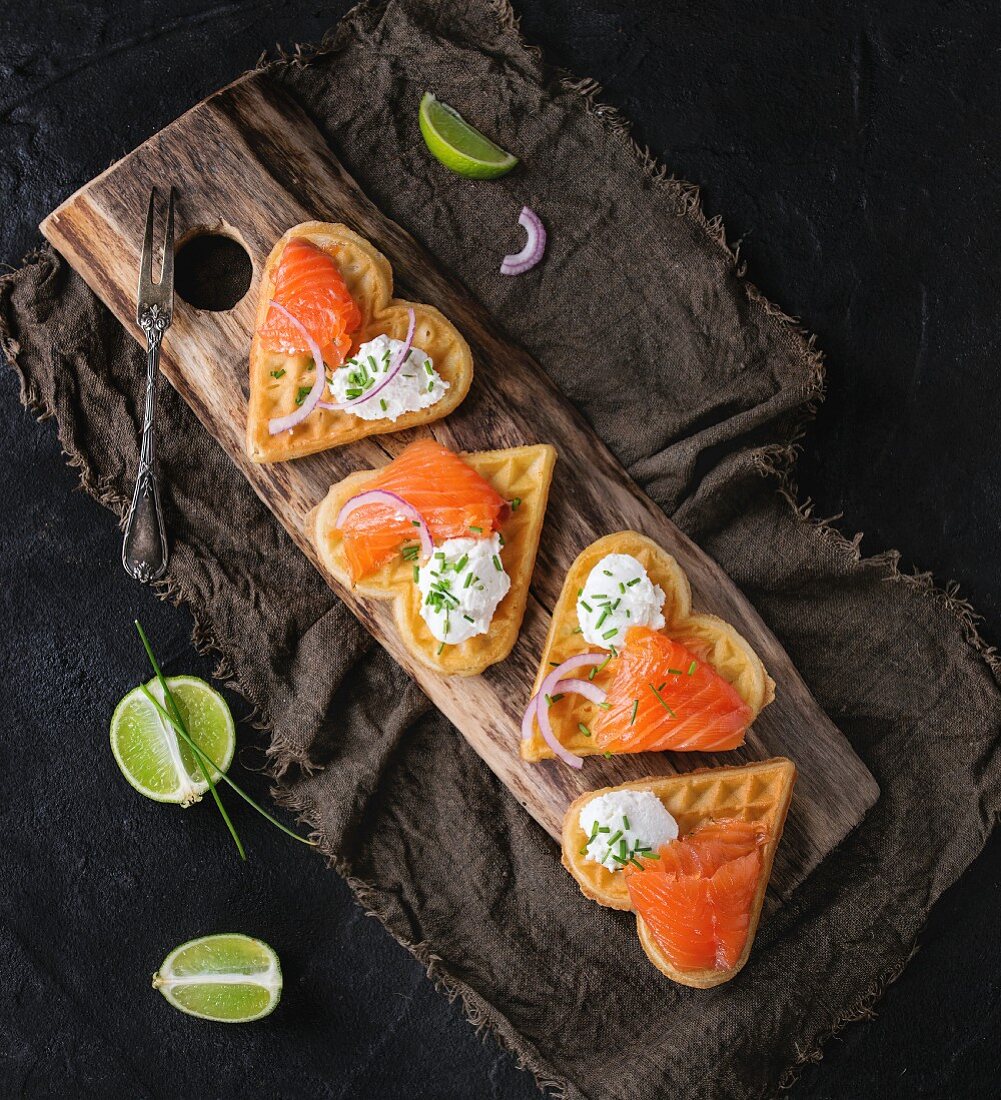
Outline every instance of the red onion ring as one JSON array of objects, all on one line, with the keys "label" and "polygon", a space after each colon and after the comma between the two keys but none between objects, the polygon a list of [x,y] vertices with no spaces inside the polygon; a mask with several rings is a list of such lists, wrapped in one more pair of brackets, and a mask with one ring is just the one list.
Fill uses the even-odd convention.
[{"label": "red onion ring", "polygon": [[[546,698],[558,693],[560,684],[565,674],[577,668],[601,664],[606,660],[607,654],[582,653],[570,658],[559,665],[549,673],[543,681],[538,692],[529,703],[522,721],[522,736],[525,741],[532,737],[533,727],[533,719],[537,720],[542,736],[555,755],[570,766],[580,769],[583,764],[583,759],[565,748],[554,733],[549,717]],[[589,682],[582,682],[587,684],[588,689],[602,690]],[[575,685],[573,690],[588,696],[589,691],[582,691]]]},{"label": "red onion ring", "polygon": [[601,688],[589,680],[572,678],[557,682],[554,689],[553,695],[562,694],[579,694],[595,704],[601,704],[605,702],[608,694]]},{"label": "red onion ring", "polygon": [[304,420],[317,405],[326,382],[326,367],[318,344],[302,323],[280,304],[272,301],[269,309],[276,310],[294,325],[305,340],[313,358],[316,376],[312,388],[300,406],[293,412],[284,416],[270,419],[268,423],[269,435],[276,435],[291,429]]},{"label": "red onion ring", "polygon": [[355,405],[373,398],[378,394],[392,381],[402,368],[410,352],[415,332],[415,316],[413,308],[408,308],[409,323],[406,337],[403,346],[398,350],[391,363],[384,378],[376,387],[356,397],[340,403],[319,402],[319,407],[332,411],[338,411],[348,409]]},{"label": "red onion ring", "polygon": [[519,215],[519,224],[525,229],[527,237],[525,245],[519,253],[506,255],[503,259],[500,269],[500,274],[512,276],[523,274],[537,265],[541,260],[545,250],[547,238],[546,230],[537,214],[525,205]]},{"label": "red onion ring", "polygon": [[335,528],[340,529],[349,516],[358,509],[373,504],[384,504],[392,506],[416,525],[420,539],[423,559],[429,558],[433,551],[433,542],[425,520],[415,508],[397,494],[386,490],[376,489],[362,492],[348,499],[341,508],[335,520]]}]

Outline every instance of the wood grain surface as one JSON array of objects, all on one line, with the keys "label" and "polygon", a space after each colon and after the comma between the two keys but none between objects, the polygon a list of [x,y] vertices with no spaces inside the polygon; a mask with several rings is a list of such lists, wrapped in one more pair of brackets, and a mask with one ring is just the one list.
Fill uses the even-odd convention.
[{"label": "wood grain surface", "polygon": [[[346,173],[307,116],[263,75],[255,73],[212,95],[75,194],[43,222],[42,231],[135,336],[135,290],[149,187],[176,186],[179,240],[210,229],[241,241],[254,263],[254,279],[248,295],[228,312],[200,312],[179,300],[163,347],[162,370],[301,548],[320,567],[305,531],[306,516],[335,482],[354,470],[383,464],[421,431],[372,438],[283,465],[255,465],[246,457],[244,434],[248,393],[247,360],[261,270],[273,243],[293,224],[314,219],[345,222],[373,242],[392,262],[398,295],[438,306],[457,326],[472,346],[476,372],[470,396],[453,416],[431,427],[432,435],[457,450],[486,450],[549,441],[560,453],[522,633],[510,657],[476,678],[442,678],[416,663],[400,645],[387,603],[364,600],[327,577],[336,592],[453,723],[520,802],[552,836],[558,837],[564,809],[583,791],[645,776],[784,755],[795,761],[799,776],[771,886],[784,898],[857,825],[878,797],[878,786],[848,743],[819,707],[781,646],[721,568],[676,528],[630,479],[609,451],[528,354],[504,339],[485,310],[401,228],[381,214]],[[589,759],[580,773],[553,760],[531,765],[518,758],[519,724],[565,572],[579,551],[600,535],[627,527],[649,535],[679,560],[691,579],[694,608],[718,614],[735,625],[754,646],[777,685],[777,699],[757,720],[743,749],[712,758],[697,754],[655,754]],[[586,478],[577,456],[587,455]]]}]

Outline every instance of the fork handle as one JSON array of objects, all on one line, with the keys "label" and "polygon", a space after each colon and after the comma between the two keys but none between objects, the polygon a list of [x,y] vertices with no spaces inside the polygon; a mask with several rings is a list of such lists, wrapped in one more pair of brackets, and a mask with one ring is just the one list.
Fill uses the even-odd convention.
[{"label": "fork handle", "polygon": [[141,439],[139,467],[123,539],[122,562],[125,569],[135,579],[144,583],[158,579],[167,571],[168,551],[155,466],[155,402],[161,340],[165,328],[154,315],[147,324],[145,317],[140,322],[147,337],[147,366],[145,411]]}]

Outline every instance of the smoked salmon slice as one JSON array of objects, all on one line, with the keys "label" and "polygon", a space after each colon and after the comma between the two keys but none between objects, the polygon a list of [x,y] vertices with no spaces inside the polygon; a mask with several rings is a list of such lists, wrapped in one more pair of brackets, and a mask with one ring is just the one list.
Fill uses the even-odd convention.
[{"label": "smoked salmon slice", "polygon": [[629,872],[626,881],[632,907],[643,920],[670,963],[680,970],[729,969],[736,965],[747,941],[753,904],[762,869],[762,846],[766,837],[763,827],[735,820],[711,823],[692,834],[663,847],[659,867],[650,860],[642,870]]},{"label": "smoked salmon slice", "polygon": [[[508,502],[480,475],[455,454],[433,439],[422,439],[411,444],[364,486],[364,491],[380,489],[396,493],[421,514],[435,543],[456,537],[485,538],[497,530],[509,512]],[[358,580],[372,573],[399,551],[402,545],[417,540],[412,520],[395,512],[389,504],[374,503],[357,509],[347,517],[341,530],[344,554],[353,580]]]},{"label": "smoked salmon slice", "polygon": [[[358,329],[362,321],[361,312],[352,297],[332,256],[307,240],[294,236],[285,246],[276,271],[274,292],[271,301],[283,307],[299,321],[317,343],[328,367],[336,367],[343,363],[351,346],[351,333]],[[300,331],[280,311],[270,308],[258,335],[269,350],[290,355],[308,353],[309,348]]]},{"label": "smoked salmon slice", "polygon": [[631,626],[617,658],[606,701],[607,705],[593,725],[596,746],[611,753],[672,750],[681,751],[718,751],[734,749],[743,743],[745,732],[752,719],[752,711],[732,685],[680,643],[648,627]]}]

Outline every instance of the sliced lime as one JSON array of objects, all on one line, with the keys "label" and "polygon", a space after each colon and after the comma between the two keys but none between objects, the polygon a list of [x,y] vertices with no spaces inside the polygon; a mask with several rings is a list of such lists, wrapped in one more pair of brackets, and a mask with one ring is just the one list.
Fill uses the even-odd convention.
[{"label": "sliced lime", "polygon": [[[112,717],[110,733],[112,751],[124,776],[137,791],[154,800],[187,806],[199,800],[208,787],[193,753],[160,716],[138,686],[120,701]],[[229,708],[222,696],[203,680],[190,676],[177,676],[167,681],[191,738],[214,763],[226,772],[236,749],[235,725]],[[146,686],[155,698],[166,706],[159,682],[154,677]],[[210,768],[213,782],[218,779],[218,772]]]},{"label": "sliced lime", "polygon": [[171,952],[153,977],[152,984],[176,1009],[199,1018],[228,1023],[248,1022],[262,1018],[274,1010],[281,998],[282,978],[279,960],[273,949],[261,940],[238,933],[224,933],[197,938],[181,945]]},{"label": "sliced lime", "polygon": [[420,103],[419,125],[428,148],[438,161],[461,176],[479,179],[492,179],[507,174],[518,162],[518,158],[505,151],[464,120],[451,106],[439,100],[431,93],[425,93]]}]

